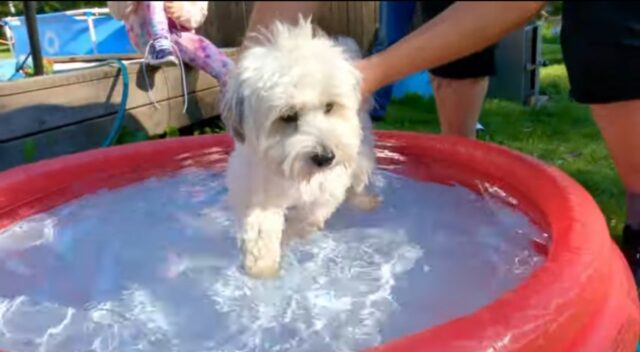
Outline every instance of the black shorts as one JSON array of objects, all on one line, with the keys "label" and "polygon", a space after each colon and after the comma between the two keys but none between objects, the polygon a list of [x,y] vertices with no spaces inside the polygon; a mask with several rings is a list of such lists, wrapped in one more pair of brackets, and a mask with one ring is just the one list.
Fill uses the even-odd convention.
[{"label": "black shorts", "polygon": [[[485,49],[449,63],[430,69],[429,72],[433,75],[438,77],[454,79],[462,79],[486,77],[495,75],[496,70],[495,61],[495,44]],[[421,4],[421,16],[424,24],[439,14],[454,3],[456,1],[423,1]]]},{"label": "black shorts", "polygon": [[633,1],[586,1],[582,2],[564,1],[562,29],[561,37],[562,49],[571,88],[570,94],[576,101],[587,104],[609,103],[629,100],[640,99],[640,3]]}]

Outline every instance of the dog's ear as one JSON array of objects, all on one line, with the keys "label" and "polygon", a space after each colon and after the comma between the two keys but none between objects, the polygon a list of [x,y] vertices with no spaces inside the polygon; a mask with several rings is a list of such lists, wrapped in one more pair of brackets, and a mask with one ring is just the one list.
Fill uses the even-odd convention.
[{"label": "dog's ear", "polygon": [[244,100],[241,87],[238,80],[234,79],[234,77],[230,77],[225,89],[222,94],[222,103],[221,110],[222,120],[226,128],[239,143],[244,143],[245,139],[244,126]]},{"label": "dog's ear", "polygon": [[343,36],[337,36],[334,41],[337,46],[342,48],[344,52],[350,60],[358,60],[362,58],[362,51],[357,43],[354,38]]}]

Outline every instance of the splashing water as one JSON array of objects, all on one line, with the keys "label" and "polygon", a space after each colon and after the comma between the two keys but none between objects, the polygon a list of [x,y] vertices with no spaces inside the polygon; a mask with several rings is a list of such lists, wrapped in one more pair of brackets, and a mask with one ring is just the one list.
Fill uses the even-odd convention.
[{"label": "splashing water", "polygon": [[0,349],[18,352],[35,351],[187,351],[352,351],[373,346],[477,310],[523,280],[545,260],[533,249],[532,240],[545,244],[550,240],[523,215],[496,201],[476,194],[464,188],[419,182],[384,172],[376,173],[375,186],[385,199],[380,209],[367,214],[343,206],[328,223],[326,230],[305,241],[294,242],[285,250],[281,277],[274,280],[253,280],[239,269],[240,255],[234,235],[234,222],[227,206],[223,176],[198,169],[188,169],[167,177],[152,179],[123,188],[89,195],[0,231],[0,336]]}]

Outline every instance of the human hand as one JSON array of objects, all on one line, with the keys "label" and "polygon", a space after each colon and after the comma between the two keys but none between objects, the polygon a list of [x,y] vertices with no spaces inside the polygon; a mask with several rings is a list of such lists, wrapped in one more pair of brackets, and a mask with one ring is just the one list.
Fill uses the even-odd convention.
[{"label": "human hand", "polygon": [[377,82],[378,73],[376,68],[375,61],[369,58],[358,60],[354,65],[360,73],[362,77],[361,86],[361,94],[363,97],[367,97],[374,93],[378,89],[380,88]]}]

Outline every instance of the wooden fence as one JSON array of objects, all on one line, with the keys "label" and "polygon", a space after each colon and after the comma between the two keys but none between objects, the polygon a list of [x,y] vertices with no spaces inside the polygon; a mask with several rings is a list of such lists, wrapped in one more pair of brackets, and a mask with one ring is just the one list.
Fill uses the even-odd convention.
[{"label": "wooden fence", "polygon": [[[313,21],[330,35],[346,35],[354,38],[363,50],[369,49],[373,42],[378,22],[378,1],[324,1]],[[218,45],[224,47],[235,47],[240,44],[245,33],[253,5],[252,1],[211,1],[209,5],[209,15],[201,30],[202,34]]]}]

